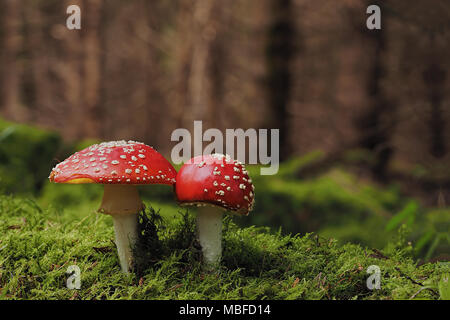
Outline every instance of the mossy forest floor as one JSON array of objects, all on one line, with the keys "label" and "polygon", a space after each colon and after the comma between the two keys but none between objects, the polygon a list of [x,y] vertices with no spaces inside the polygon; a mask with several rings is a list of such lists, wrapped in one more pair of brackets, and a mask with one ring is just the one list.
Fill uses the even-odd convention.
[{"label": "mossy forest floor", "polygon": [[[86,214],[81,217],[51,208],[43,209],[32,200],[0,195],[0,299],[7,299],[441,299],[448,298],[448,263],[429,263],[418,266],[410,256],[411,248],[399,233],[398,240],[382,251],[372,248],[366,248],[353,244],[344,244],[312,234],[288,235],[256,227],[241,228],[235,225],[231,219],[224,219],[223,245],[224,251],[220,269],[212,271],[204,270],[201,263],[201,254],[195,235],[195,222],[193,213],[179,212],[159,215],[149,208],[140,216],[141,240],[135,249],[137,257],[136,273],[128,275],[121,273],[113,240],[114,234],[111,217],[94,213]],[[66,283],[69,276],[66,272],[70,265],[77,265],[81,271],[81,290],[67,289]],[[378,266],[381,273],[380,290],[370,290],[367,286],[367,268],[372,265]]]}]

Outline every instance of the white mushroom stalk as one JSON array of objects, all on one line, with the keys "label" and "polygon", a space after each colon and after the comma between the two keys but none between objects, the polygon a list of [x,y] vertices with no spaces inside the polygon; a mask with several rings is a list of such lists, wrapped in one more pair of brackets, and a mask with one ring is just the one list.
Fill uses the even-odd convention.
[{"label": "white mushroom stalk", "polygon": [[205,264],[211,266],[217,266],[220,262],[222,251],[222,225],[223,209],[213,206],[199,206],[197,209],[197,214],[196,218],[198,238],[201,245]]},{"label": "white mushroom stalk", "polygon": [[132,185],[105,185],[103,198],[99,211],[100,212],[111,215],[113,219],[115,234],[115,242],[118,252],[121,268],[124,273],[128,273],[132,269],[133,263],[133,250],[138,236],[137,232],[138,214],[144,207],[136,187]]}]

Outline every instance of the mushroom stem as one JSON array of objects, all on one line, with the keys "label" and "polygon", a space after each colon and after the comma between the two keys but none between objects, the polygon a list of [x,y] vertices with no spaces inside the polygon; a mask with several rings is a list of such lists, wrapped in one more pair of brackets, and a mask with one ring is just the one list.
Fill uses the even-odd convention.
[{"label": "mushroom stem", "polygon": [[124,273],[128,273],[131,268],[133,261],[133,257],[132,248],[136,242],[137,236],[137,214],[132,214],[130,215],[112,215],[113,220],[114,224],[115,236],[115,242],[117,247],[121,268]]},{"label": "mushroom stem", "polygon": [[222,223],[223,209],[213,206],[203,206],[197,208],[197,225],[199,242],[202,248],[203,256],[205,264],[209,266],[213,266],[220,263],[222,252]]},{"label": "mushroom stem", "polygon": [[104,192],[103,196],[102,203],[99,210],[107,214],[118,214],[122,215],[131,214],[135,214],[144,208],[142,201],[137,190],[136,186],[132,185],[106,184],[104,187]]},{"label": "mushroom stem", "polygon": [[118,250],[118,254],[122,271],[127,274],[131,268],[133,260],[132,249],[137,239],[137,228],[138,212],[144,208],[143,204],[136,187],[132,185],[112,185],[104,185],[104,193],[101,205],[99,211],[103,213],[111,215],[113,219],[115,232],[115,242]]}]

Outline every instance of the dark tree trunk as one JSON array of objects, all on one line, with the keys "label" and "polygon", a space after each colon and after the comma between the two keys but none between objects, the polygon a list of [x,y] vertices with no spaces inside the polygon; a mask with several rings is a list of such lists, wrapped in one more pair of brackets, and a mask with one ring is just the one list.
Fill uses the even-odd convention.
[{"label": "dark tree trunk", "polygon": [[394,150],[391,145],[391,134],[395,123],[394,114],[394,106],[385,96],[382,86],[382,82],[385,76],[386,70],[384,64],[384,56],[386,40],[386,22],[383,18],[382,28],[378,30],[367,30],[365,31],[373,45],[373,58],[371,68],[368,74],[369,77],[367,87],[367,93],[369,101],[369,105],[366,112],[362,116],[357,119],[357,126],[360,132],[359,146],[372,152],[374,156],[374,160],[371,164],[371,171],[375,178],[384,182],[387,178],[387,169]]},{"label": "dark tree trunk", "polygon": [[17,121],[23,120],[23,111],[20,106],[20,82],[21,72],[17,57],[18,57],[21,49],[21,42],[22,38],[21,31],[22,22],[21,17],[22,2],[18,0],[6,0],[3,4],[3,20],[1,25],[4,34],[2,46],[3,69],[2,72],[2,95],[3,101],[1,103],[5,113],[9,119]]},{"label": "dark tree trunk", "polygon": [[293,5],[291,0],[271,0],[269,10],[271,10],[272,20],[270,24],[268,32],[267,55],[267,65],[268,77],[267,81],[268,91],[268,101],[271,112],[272,118],[268,123],[272,128],[280,128],[280,160],[286,159],[291,153],[292,149],[289,141],[290,131],[290,126],[289,103],[290,99],[292,82],[291,65],[295,51],[294,40],[295,42],[295,31],[293,11]]},{"label": "dark tree trunk", "polygon": [[431,106],[431,114],[429,122],[430,132],[430,152],[435,158],[440,158],[446,155],[447,151],[444,138],[445,124],[445,119],[442,106],[443,96],[442,88],[446,78],[446,72],[438,65],[432,62],[427,69],[423,72],[423,76],[428,92],[428,96]]},{"label": "dark tree trunk", "polygon": [[83,72],[83,87],[82,91],[83,97],[83,107],[85,110],[84,131],[85,136],[92,138],[96,138],[100,137],[101,130],[99,120],[102,115],[100,111],[101,69],[102,52],[101,43],[101,36],[99,33],[101,29],[100,23],[102,18],[103,2],[99,0],[92,0],[85,2],[86,10],[84,21],[85,26],[83,30],[83,64],[82,68]]}]

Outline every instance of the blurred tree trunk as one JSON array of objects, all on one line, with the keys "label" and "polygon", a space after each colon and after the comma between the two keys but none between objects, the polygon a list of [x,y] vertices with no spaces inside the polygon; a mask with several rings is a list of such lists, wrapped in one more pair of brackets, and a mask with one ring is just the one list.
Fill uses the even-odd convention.
[{"label": "blurred tree trunk", "polygon": [[101,124],[100,120],[102,116],[100,110],[101,68],[101,51],[99,30],[101,29],[100,23],[102,15],[103,0],[90,0],[85,2],[85,11],[82,30],[85,31],[83,41],[84,50],[83,63],[83,94],[84,100],[83,107],[85,110],[84,133],[85,137],[100,137],[101,133]]},{"label": "blurred tree trunk", "polygon": [[149,142],[160,147],[161,152],[165,152],[166,141],[164,133],[167,128],[167,124],[171,123],[170,119],[167,115],[166,100],[165,92],[169,86],[165,80],[163,67],[160,62],[161,57],[168,53],[167,39],[157,32],[160,28],[162,29],[171,24],[171,16],[164,15],[165,10],[170,11],[174,11],[172,7],[174,4],[159,4],[145,0],[140,3],[144,14],[144,18],[141,24],[142,38],[145,38],[141,60],[143,61],[144,69],[143,79],[145,94],[145,100],[142,111],[147,120],[156,125],[144,125],[143,131],[143,135]]},{"label": "blurred tree trunk", "polygon": [[[183,116],[187,102],[187,78],[190,71],[189,64],[191,43],[190,38],[191,35],[188,31],[182,39],[181,35],[181,31],[177,31],[172,42],[173,46],[171,50],[174,56],[173,61],[174,59],[173,86],[173,93],[170,98],[171,114],[175,122],[174,127],[183,127]],[[189,19],[191,8],[191,1],[183,0],[178,3],[179,5],[175,24],[177,29],[181,29],[188,30],[189,24]]]},{"label": "blurred tree trunk", "polygon": [[45,14],[42,9],[39,2],[33,2],[24,7],[25,16],[28,28],[26,46],[26,50],[29,55],[29,74],[27,79],[32,87],[32,92],[27,92],[27,106],[32,108],[34,120],[39,119],[46,124],[50,124],[54,119],[46,120],[38,114],[46,114],[53,113],[57,111],[52,100],[51,94],[52,90],[48,75],[49,63],[49,57],[45,54],[46,42],[43,36],[43,29],[45,25]]},{"label": "blurred tree trunk", "polygon": [[388,167],[393,151],[391,144],[391,131],[393,130],[395,122],[394,115],[394,105],[388,101],[383,91],[382,85],[386,72],[384,62],[386,46],[386,17],[384,16],[382,22],[382,28],[378,30],[364,30],[371,43],[372,59],[370,70],[368,74],[367,97],[368,95],[368,108],[357,121],[357,126],[360,132],[360,138],[359,143],[362,148],[370,150],[373,154],[374,158],[371,166],[371,170],[375,178],[385,182]]},{"label": "blurred tree trunk", "polygon": [[[226,40],[221,32],[220,28],[222,24],[216,23],[206,32],[209,32],[209,37],[213,38],[210,47],[210,57],[208,69],[210,78],[209,107],[209,122],[212,128],[220,128],[222,124],[222,113],[220,112],[223,108],[224,85],[225,79],[225,71],[227,67]],[[218,17],[213,20],[223,22],[223,11],[220,6],[215,13]]]},{"label": "blurred tree trunk", "polygon": [[207,115],[208,105],[208,62],[210,58],[210,53],[211,37],[208,36],[208,28],[210,28],[211,20],[211,16],[215,1],[195,1],[193,15],[193,42],[192,49],[191,70],[188,82],[190,100],[190,116],[187,117],[189,123],[193,120],[205,120],[205,115]]},{"label": "blurred tree trunk", "polygon": [[268,76],[267,83],[268,102],[271,110],[272,117],[268,124],[268,128],[276,128],[280,129],[280,160],[286,159],[292,153],[292,147],[289,141],[290,131],[290,123],[289,104],[291,95],[292,77],[291,73],[292,71],[291,66],[295,50],[294,44],[295,38],[295,32],[292,0],[270,0],[269,10],[271,10],[271,19],[268,32],[267,55],[266,59]]},{"label": "blurred tree trunk", "polygon": [[3,22],[2,26],[4,35],[2,49],[3,64],[2,81],[2,95],[3,99],[2,104],[6,116],[11,119],[17,121],[23,120],[24,116],[21,109],[20,102],[20,60],[18,59],[21,48],[21,42],[22,38],[20,30],[21,26],[21,16],[22,0],[3,0]]},{"label": "blurred tree trunk", "polygon": [[177,24],[178,24],[178,41],[175,50],[176,56],[176,78],[175,82],[176,88],[176,106],[174,112],[180,126],[188,128],[192,126],[194,120],[204,120],[206,126],[219,127],[221,122],[219,112],[223,86],[223,73],[224,68],[223,53],[224,48],[223,39],[217,36],[221,23],[224,3],[212,1],[194,1],[188,0],[181,2]]},{"label": "blurred tree trunk", "polygon": [[436,158],[440,158],[446,155],[447,151],[445,143],[445,118],[442,106],[442,103],[444,99],[443,88],[446,77],[446,72],[441,66],[434,62],[431,62],[423,73],[423,77],[428,93],[428,97],[431,107],[431,114],[429,122],[430,133],[430,153]]},{"label": "blurred tree trunk", "polygon": [[[61,54],[61,59],[58,63],[53,65],[54,70],[62,81],[63,100],[67,109],[65,112],[65,118],[70,120],[67,126],[67,135],[73,139],[79,139],[83,137],[85,114],[85,109],[82,104],[82,91],[83,87],[81,78],[83,48],[80,30],[68,30],[65,25],[60,25],[59,29],[55,28],[54,32],[57,33],[62,47]],[[74,2],[66,0],[62,5],[61,10],[65,10],[70,5]],[[82,31],[83,29],[83,15],[82,17]]]}]

